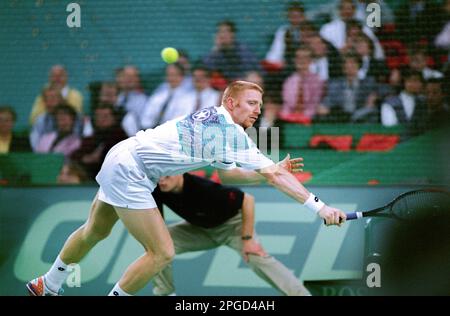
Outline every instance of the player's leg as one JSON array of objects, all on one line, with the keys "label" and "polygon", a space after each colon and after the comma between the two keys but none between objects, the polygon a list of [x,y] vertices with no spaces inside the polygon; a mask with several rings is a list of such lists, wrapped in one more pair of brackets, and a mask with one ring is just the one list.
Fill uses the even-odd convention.
[{"label": "player's leg", "polygon": [[161,215],[157,208],[142,210],[133,210],[117,207],[115,207],[117,213],[127,229],[144,247],[145,253],[129,266],[111,292],[110,295],[130,295],[134,294],[144,287],[154,275],[163,269],[171,261],[175,254],[172,240]]},{"label": "player's leg", "polygon": [[[175,252],[177,254],[188,252],[205,250],[214,248],[219,245],[206,233],[204,229],[197,227],[186,222],[182,222],[169,226],[168,229],[173,241]],[[172,270],[172,265],[169,264],[153,278],[153,293],[160,296],[173,295],[175,294],[175,289]]]},{"label": "player's leg", "polygon": [[[264,256],[249,254],[248,259],[249,257],[248,265],[257,275],[268,283],[273,287],[277,289],[286,295],[293,296],[301,296],[310,295],[310,293],[290,270],[279,261],[270,255]],[[242,247],[242,242],[240,234],[242,227],[242,223],[241,216],[239,215],[225,223],[229,228],[227,231],[229,235],[226,241],[226,245],[237,251],[239,255],[241,255]],[[256,232],[254,237],[257,241],[259,239]]]},{"label": "player's leg", "polygon": [[100,241],[106,238],[110,233],[114,225],[118,219],[117,213],[115,212],[114,207],[109,204],[97,199],[97,196],[93,202],[87,222],[78,229],[69,237],[60,253],[60,257],[63,262],[70,263],[77,263]]},{"label": "player's leg", "polygon": [[88,219],[83,225],[70,235],[63,247],[59,255],[50,269],[46,274],[31,281],[27,284],[27,288],[30,294],[35,296],[54,295],[58,295],[63,283],[66,279],[69,273],[67,266],[73,263],[78,263],[97,243],[108,236],[118,219],[116,212],[112,206],[99,200],[96,195],[93,201]]}]

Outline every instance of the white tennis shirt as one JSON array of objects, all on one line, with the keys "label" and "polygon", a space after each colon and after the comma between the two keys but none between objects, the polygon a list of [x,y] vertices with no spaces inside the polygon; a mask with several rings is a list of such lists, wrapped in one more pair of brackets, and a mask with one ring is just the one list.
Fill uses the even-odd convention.
[{"label": "white tennis shirt", "polygon": [[271,166],[274,162],[262,154],[255,144],[240,125],[234,123],[231,116],[225,108],[222,106],[206,108],[189,115],[169,121],[153,129],[138,132],[135,137],[137,141],[135,153],[143,164],[148,178],[157,182],[160,177],[179,174],[210,165],[222,169],[231,169],[238,166],[247,169],[255,170]]}]

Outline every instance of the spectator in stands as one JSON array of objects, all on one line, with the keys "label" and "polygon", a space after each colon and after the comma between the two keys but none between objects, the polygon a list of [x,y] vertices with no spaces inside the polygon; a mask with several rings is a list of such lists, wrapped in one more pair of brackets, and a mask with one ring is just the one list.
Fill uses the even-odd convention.
[{"label": "spectator in stands", "polygon": [[260,73],[256,71],[250,71],[245,75],[244,80],[250,82],[257,84],[265,90],[265,93],[263,97],[263,102],[262,113],[256,122],[255,121],[254,127],[259,127],[266,128],[274,126],[281,108],[281,96],[279,91],[274,91],[265,85],[264,79]]},{"label": "spectator in stands", "polygon": [[440,8],[434,1],[426,0],[404,0],[402,4],[398,8],[396,12],[396,28],[399,39],[405,44],[414,44],[421,40],[432,41],[432,36],[438,33],[439,23],[430,23],[431,21],[436,22],[436,17],[439,21],[440,13]]},{"label": "spectator in stands", "polygon": [[425,89],[425,93],[426,111],[423,116],[415,115],[409,126],[409,136],[414,136],[433,129],[449,126],[450,120],[450,108],[445,99],[446,94],[443,90],[443,79],[431,79],[426,82]]},{"label": "spectator in stands", "polygon": [[43,89],[41,95],[44,105],[44,112],[37,116],[31,130],[30,137],[30,142],[33,150],[36,150],[38,144],[42,136],[45,134],[56,130],[56,123],[54,117],[54,111],[58,104],[63,104],[64,101],[60,93],[56,88],[48,87]]},{"label": "spectator in stands", "polygon": [[367,35],[362,34],[355,39],[355,43],[354,47],[355,51],[361,59],[362,63],[361,67],[358,72],[358,77],[362,80],[367,77],[371,77],[375,78],[378,83],[384,83],[388,81],[389,70],[387,66],[383,60],[378,60],[374,59],[373,52],[373,43]]},{"label": "spectator in stands", "polygon": [[[339,50],[345,49],[347,34],[346,30],[350,21],[353,21],[355,14],[355,5],[352,0],[342,0],[339,7],[340,17],[322,26],[320,31],[320,35],[325,39],[331,43]],[[375,50],[374,51],[374,55],[375,59],[384,59],[384,54],[383,49],[377,38],[370,28],[364,26],[361,31],[366,34],[373,42]]]},{"label": "spectator in stands", "polygon": [[190,59],[188,54],[187,51],[183,50],[184,49],[180,49],[178,50],[179,54],[179,57],[177,62],[183,67],[184,71],[184,78],[182,84],[186,89],[191,90],[194,88],[193,85],[193,79]]},{"label": "spectator in stands", "polygon": [[188,113],[192,108],[185,108],[185,105],[183,101],[189,92],[182,84],[184,77],[184,68],[178,63],[174,63],[166,66],[166,80],[168,84],[165,89],[159,89],[152,94],[149,98],[141,115],[141,126],[144,128],[153,128],[169,120]]},{"label": "spectator in stands", "polygon": [[311,72],[318,74],[321,80],[326,81],[330,78],[336,78],[342,76],[342,61],[341,57],[339,53],[333,45],[326,41],[317,33],[309,37],[308,43],[312,50],[314,59],[311,65]]},{"label": "spectator in stands", "polygon": [[57,183],[60,184],[80,184],[84,183],[89,182],[89,178],[86,172],[83,168],[83,167],[78,164],[74,162],[69,162],[64,164],[58,176],[57,177]]},{"label": "spectator in stands", "polygon": [[94,179],[98,172],[108,151],[117,143],[127,138],[127,136],[119,124],[115,116],[114,107],[110,104],[99,104],[94,111],[94,133],[92,136],[83,138],[79,149],[71,155],[71,159],[79,163],[86,171],[91,179]]},{"label": "spectator in stands", "polygon": [[205,66],[199,65],[193,69],[192,76],[193,83],[194,89],[189,91],[183,105],[186,114],[190,113],[195,112],[206,107],[216,106],[220,106],[220,93],[211,87],[210,82],[210,71]]},{"label": "spectator in stands", "polygon": [[447,23],[439,33],[436,37],[434,41],[435,46],[438,48],[449,50],[450,50],[450,19]]},{"label": "spectator in stands", "polygon": [[443,74],[439,71],[431,69],[427,65],[427,61],[429,57],[426,52],[426,49],[421,47],[412,47],[409,51],[409,67],[414,70],[421,72],[424,79],[427,80],[433,78],[443,78]]},{"label": "spectator in stands", "polygon": [[[68,75],[66,69],[61,65],[54,65],[51,69],[49,75],[49,81],[45,88],[50,88],[54,89],[59,92],[65,101],[71,106],[79,113],[81,114],[83,110],[83,99],[81,93],[77,90],[68,86]],[[33,125],[39,115],[44,113],[46,109],[45,102],[41,93],[39,96],[37,96],[34,102],[30,116],[30,124]]]},{"label": "spectator in stands", "polygon": [[[355,5],[355,11],[354,18],[359,21],[363,23],[366,21],[368,14],[371,14],[366,10],[368,4],[372,3],[376,3],[380,6],[381,22],[382,25],[391,24],[395,22],[395,17],[393,12],[389,6],[386,1],[380,0],[357,0],[359,1],[354,1]],[[339,7],[342,0],[335,0],[333,1],[329,1],[327,4],[319,6],[315,9],[308,11],[306,15],[309,20],[316,21],[320,19],[330,20],[334,20],[339,18]]]},{"label": "spectator in stands", "polygon": [[378,118],[376,105],[377,97],[377,85],[373,77],[367,77],[363,80],[359,79],[358,74],[361,64],[361,60],[359,56],[355,54],[349,54],[344,56],[343,67],[344,78],[332,79],[328,81],[328,91],[323,103],[328,111],[322,111],[321,114],[327,115],[319,119],[325,122],[377,122]]},{"label": "spectator in stands", "polygon": [[[38,145],[41,139],[44,134],[57,131],[57,126],[55,116],[55,110],[58,105],[63,104],[67,105],[60,93],[59,90],[52,87],[48,87],[43,89],[42,94],[42,99],[44,103],[45,111],[36,118],[35,122],[32,127],[30,135],[30,143],[33,151],[36,151]],[[89,129],[87,126],[85,129],[85,118],[78,112],[75,124],[75,133],[80,136],[82,135],[89,134]]]},{"label": "spectator in stands", "polygon": [[116,105],[118,97],[118,88],[115,82],[102,82],[101,84],[99,93],[98,98],[98,104],[100,104],[107,103]]},{"label": "spectator in stands", "polygon": [[27,152],[31,151],[30,145],[27,137],[23,137],[16,135],[13,131],[16,120],[16,113],[11,106],[3,105],[5,106],[0,106],[0,154],[4,154],[12,152]]},{"label": "spectator in stands", "polygon": [[296,51],[295,64],[296,62],[296,72],[286,79],[284,83],[282,92],[283,106],[281,112],[282,116],[288,116],[292,114],[299,114],[304,116],[309,119],[312,119],[315,115],[324,93],[324,83],[319,76],[310,72],[310,68],[312,61],[312,49],[308,46],[301,46]]},{"label": "spectator in stands", "polygon": [[247,46],[237,41],[235,37],[237,30],[234,22],[228,21],[223,21],[218,23],[217,27],[217,31],[215,39],[215,44],[212,50],[203,60],[203,62],[211,71],[218,72],[226,79],[230,81],[241,79],[247,71],[259,69],[259,65],[258,60],[254,54],[247,48]]},{"label": "spectator in stands", "polygon": [[443,15],[441,25],[438,29],[438,33],[437,34],[434,38],[434,43],[436,47],[442,49],[450,51],[450,0],[446,0],[445,2],[444,0],[442,14]]},{"label": "spectator in stands", "polygon": [[75,125],[77,114],[75,110],[70,106],[66,104],[59,104],[54,111],[56,122],[56,131],[47,133],[42,136],[36,148],[36,152],[41,153],[62,153],[67,159],[73,152],[79,148],[81,144],[81,140],[75,131]]},{"label": "spectator in stands", "polygon": [[445,122],[449,122],[450,106],[447,101],[446,97],[449,92],[443,89],[443,79],[429,79],[426,84],[426,90],[425,88],[426,97],[426,101],[428,113],[428,128],[432,128],[436,127],[445,126]]},{"label": "spectator in stands", "polygon": [[[184,75],[183,80],[181,84],[186,90],[194,90],[192,74],[191,64],[188,53],[184,50],[179,49],[181,50],[178,50],[179,56],[178,61],[177,61],[183,69],[184,71]],[[167,83],[169,82],[163,82],[152,92],[154,93],[159,92],[160,89],[165,90],[163,89],[168,89],[169,84]]]},{"label": "spectator in stands", "polygon": [[116,71],[116,82],[119,89],[119,93],[117,97],[117,101],[114,103],[118,109],[119,109],[123,117],[126,113],[130,112],[134,113],[139,116],[142,112],[145,106],[147,100],[147,96],[142,92],[139,71],[135,66],[128,65]]},{"label": "spectator in stands", "polygon": [[364,34],[365,35],[363,32],[361,23],[355,19],[350,19],[346,24],[346,28],[345,30],[346,34],[345,43],[343,47],[340,51],[341,51],[341,54],[345,54],[354,52],[355,50],[355,43],[357,38]]},{"label": "spectator in stands", "polygon": [[[291,2],[287,8],[287,16],[290,24],[285,24],[279,27],[276,32],[269,50],[266,55],[265,59],[262,63],[263,67],[266,72],[264,79],[266,83],[266,96],[270,94],[271,100],[278,93],[277,100],[281,99],[280,93],[284,80],[295,71],[295,50],[302,44],[307,44],[310,37],[317,32],[316,27],[310,22],[305,20],[304,13],[304,5],[300,2]],[[282,102],[277,101],[278,104]]]},{"label": "spectator in stands", "polygon": [[103,82],[101,85],[98,101],[99,99],[99,104],[109,104],[114,105],[117,120],[119,121],[122,128],[128,136],[133,136],[141,129],[140,122],[140,117],[141,113],[137,113],[134,111],[124,112],[122,107],[117,107],[118,94],[118,90],[116,84],[112,82]]},{"label": "spectator in stands", "polygon": [[277,65],[281,68],[288,64],[294,64],[295,51],[302,41],[302,25],[306,20],[304,14],[305,11],[302,2],[291,2],[287,9],[287,16],[289,23],[279,27],[276,32],[269,50],[266,55],[265,59],[266,61]]},{"label": "spectator in stands", "polygon": [[425,101],[422,95],[424,87],[424,80],[421,72],[407,69],[402,75],[403,79],[403,89],[399,95],[386,99],[381,108],[381,121],[384,126],[394,126],[400,124],[404,125],[413,120],[415,115],[422,118],[426,108]]}]

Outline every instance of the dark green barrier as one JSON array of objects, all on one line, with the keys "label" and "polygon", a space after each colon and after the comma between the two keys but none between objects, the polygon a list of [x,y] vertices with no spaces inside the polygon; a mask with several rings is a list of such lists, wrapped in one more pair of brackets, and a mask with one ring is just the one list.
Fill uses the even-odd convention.
[{"label": "dark green barrier", "polygon": [[[94,187],[67,187],[63,188],[0,188],[0,273],[2,280],[1,295],[25,295],[24,282],[47,271],[64,242],[71,232],[85,221],[91,201],[97,191]],[[244,189],[256,197],[256,228],[267,251],[280,260],[300,278],[308,281],[357,280],[363,275],[364,249],[364,221],[354,221],[341,228],[324,226],[320,220],[300,205],[270,187],[248,187]],[[181,295],[278,295],[276,291],[262,281],[247,267],[238,254],[227,248],[223,247],[212,251],[191,253],[177,256],[173,266],[177,291]],[[81,264],[81,288],[66,288],[66,295],[105,295],[120,277],[126,266],[142,253],[142,248],[125,230],[122,224],[118,222],[109,238],[97,245]],[[313,187],[309,188],[331,205],[350,211],[375,207],[388,201],[396,195],[411,188]],[[167,220],[171,222],[179,220],[175,215],[167,211]],[[151,296],[151,284],[138,294]],[[315,294],[340,294],[319,291]]]},{"label": "dark green barrier", "polygon": [[47,154],[25,153],[11,153],[6,155],[0,155],[0,185],[21,185],[38,184],[42,185],[47,184],[56,184],[57,177],[62,167],[64,160],[64,156],[61,154]]},{"label": "dark green barrier", "polygon": [[362,152],[352,151],[342,152],[333,150],[313,149],[302,149],[280,150],[280,159],[288,153],[293,157],[304,157],[304,170],[312,173],[312,178],[308,183],[312,184],[353,185],[379,184],[384,185],[434,184],[444,184],[448,182],[448,164],[447,160],[448,154],[448,148],[447,136],[439,131],[433,131],[400,144],[393,150],[386,152]]}]

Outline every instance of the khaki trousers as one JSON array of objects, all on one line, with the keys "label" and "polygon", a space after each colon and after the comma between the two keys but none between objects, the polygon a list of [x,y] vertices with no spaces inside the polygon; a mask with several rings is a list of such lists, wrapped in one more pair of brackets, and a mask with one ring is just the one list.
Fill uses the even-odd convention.
[{"label": "khaki trousers", "polygon": [[[173,240],[176,254],[213,249],[223,245],[230,247],[236,251],[241,255],[242,243],[241,237],[242,221],[242,216],[240,212],[223,224],[217,227],[209,229],[203,228],[184,222],[174,224],[169,226],[168,229]],[[269,255],[263,257],[256,255],[249,255],[249,260],[248,264],[253,271],[261,278],[284,294],[291,296],[297,296],[310,295],[309,292],[290,270],[286,268],[283,264],[273,257]],[[169,265],[153,278],[154,295],[168,295],[175,292],[172,270],[172,266]]]}]

